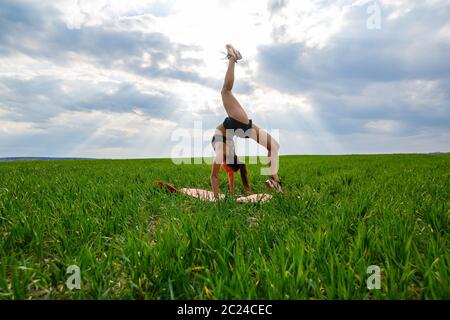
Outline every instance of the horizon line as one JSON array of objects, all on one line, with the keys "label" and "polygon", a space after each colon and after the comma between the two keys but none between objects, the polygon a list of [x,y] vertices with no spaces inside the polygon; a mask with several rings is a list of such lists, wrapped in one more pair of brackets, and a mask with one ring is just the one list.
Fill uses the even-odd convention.
[{"label": "horizon line", "polygon": [[[101,158],[95,157],[81,157],[59,156],[9,156],[5,157],[0,157],[0,161],[3,160],[137,160],[160,159],[183,159],[206,158],[210,158],[213,156],[203,157],[205,156],[182,157],[151,157],[147,158],[139,157],[122,158],[108,157]],[[296,156],[341,156],[364,155],[395,155],[422,154],[427,155],[434,154],[450,154],[450,151],[437,151],[433,152],[404,152],[382,153],[350,153],[328,154],[283,154],[279,157]],[[244,157],[259,157],[262,155],[251,155],[249,156],[241,156]]]}]

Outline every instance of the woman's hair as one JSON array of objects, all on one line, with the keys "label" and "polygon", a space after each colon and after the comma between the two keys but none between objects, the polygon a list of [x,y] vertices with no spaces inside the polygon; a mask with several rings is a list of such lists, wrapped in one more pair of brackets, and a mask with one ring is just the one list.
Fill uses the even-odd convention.
[{"label": "woman's hair", "polygon": [[233,170],[235,172],[240,171],[240,173],[241,179],[245,189],[249,189],[250,188],[248,178],[248,173],[247,168],[245,163],[241,163],[236,155],[235,154],[233,158],[233,162],[229,164],[227,162],[227,166]]}]

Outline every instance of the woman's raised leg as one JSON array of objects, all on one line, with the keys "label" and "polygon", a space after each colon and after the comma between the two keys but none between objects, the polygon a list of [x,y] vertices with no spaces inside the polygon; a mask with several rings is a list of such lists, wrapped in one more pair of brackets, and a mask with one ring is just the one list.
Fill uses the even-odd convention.
[{"label": "woman's raised leg", "polygon": [[222,90],[221,91],[222,99],[225,110],[229,117],[231,117],[240,122],[247,124],[249,121],[248,117],[245,111],[237,100],[232,93],[232,90],[234,82],[234,72],[236,60],[232,57],[230,57],[228,62],[228,66]]}]

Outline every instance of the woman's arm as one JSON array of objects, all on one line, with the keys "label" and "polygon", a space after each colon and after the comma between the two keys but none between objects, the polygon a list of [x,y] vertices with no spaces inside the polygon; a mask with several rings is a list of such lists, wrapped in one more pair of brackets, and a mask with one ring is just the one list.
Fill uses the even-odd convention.
[{"label": "woman's arm", "polygon": [[219,174],[221,166],[221,164],[218,164],[214,161],[212,165],[211,178],[211,180],[212,190],[216,199],[219,199]]},{"label": "woman's arm", "polygon": [[229,185],[229,189],[231,193],[234,193],[235,191],[234,174],[234,172],[227,172],[228,179]]}]

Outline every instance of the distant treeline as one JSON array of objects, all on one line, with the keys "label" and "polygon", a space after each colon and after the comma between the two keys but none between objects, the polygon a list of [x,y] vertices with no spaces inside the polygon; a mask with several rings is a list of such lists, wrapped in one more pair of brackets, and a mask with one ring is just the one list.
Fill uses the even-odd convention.
[{"label": "distant treeline", "polygon": [[3,158],[0,158],[0,162],[22,161],[26,161],[45,160],[95,160],[92,158],[79,158],[61,157],[7,157]]}]

